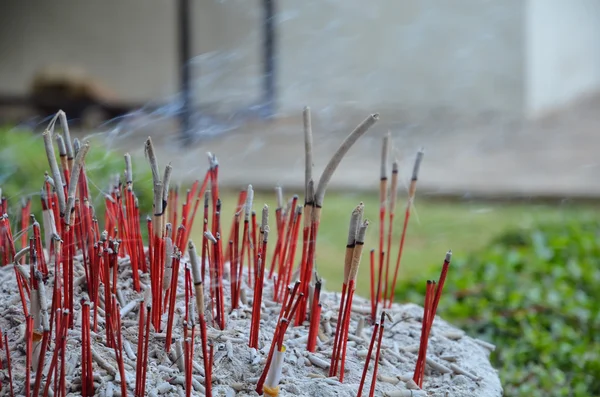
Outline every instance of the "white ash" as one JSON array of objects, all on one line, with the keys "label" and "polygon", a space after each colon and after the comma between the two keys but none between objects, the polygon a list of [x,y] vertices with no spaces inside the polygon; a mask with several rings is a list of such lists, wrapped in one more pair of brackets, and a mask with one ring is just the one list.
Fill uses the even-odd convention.
[{"label": "white ash", "polygon": [[[423,391],[412,380],[418,352],[423,308],[415,304],[395,305],[388,312],[394,320],[386,321],[375,396],[406,396],[499,397],[503,393],[497,373],[490,365],[489,355],[495,346],[473,339],[436,316],[431,332]],[[340,295],[322,290],[321,294],[322,312],[321,325],[315,354],[307,352],[308,321],[298,327],[290,326],[285,337],[286,353],[280,385],[280,396],[321,396],[325,397],[356,396],[373,329],[370,323],[370,301],[354,296],[346,359],[344,384],[327,377],[330,362]],[[209,340],[215,344],[213,375],[213,396],[257,396],[255,386],[262,373],[281,306],[273,302],[273,281],[265,279],[258,350],[248,347],[251,310],[251,300],[229,314],[229,281],[224,281],[227,318],[226,329],[222,331],[211,326],[210,311],[206,310]],[[25,361],[24,320],[13,269],[0,268],[1,295],[9,298],[0,300],[0,326],[8,336],[11,353],[13,380],[16,394],[24,394]],[[170,355],[165,352],[166,313],[161,333],[151,329],[146,390],[150,396],[184,396],[184,374],[179,368],[175,351],[178,343],[172,343]],[[134,292],[129,259],[120,259],[118,288],[122,291],[123,306],[122,334],[125,351],[123,355],[128,391],[132,396],[135,385],[135,366],[137,349],[139,305],[129,304],[144,297]],[[105,346],[104,311],[99,309],[97,333],[92,331],[93,363],[96,394],[100,396],[120,396],[120,379],[113,349]],[[80,300],[86,293],[85,279],[75,286],[75,329],[69,332],[66,351],[67,393],[70,397],[80,395],[81,349],[81,327]],[[196,326],[193,378],[193,395],[204,395],[204,369],[202,364],[199,326]],[[178,297],[176,311],[179,315],[173,328],[173,341],[182,340],[184,300]],[[363,392],[366,396],[370,387],[375,351],[373,353]],[[76,256],[75,279],[84,275],[80,256]],[[178,291],[183,291],[185,262],[181,261]],[[48,369],[54,346],[53,338],[46,357],[44,374]],[[141,278],[143,289],[151,283],[145,273]],[[46,286],[47,293],[52,294],[52,274]],[[5,368],[0,374],[6,381],[4,390],[8,390],[7,373]],[[207,285],[205,301],[210,302],[210,292]],[[363,323],[361,332],[356,333],[359,322]],[[6,356],[2,353],[3,364],[6,369]],[[247,297],[253,297],[251,291],[246,291]],[[31,385],[36,380],[32,371]]]}]

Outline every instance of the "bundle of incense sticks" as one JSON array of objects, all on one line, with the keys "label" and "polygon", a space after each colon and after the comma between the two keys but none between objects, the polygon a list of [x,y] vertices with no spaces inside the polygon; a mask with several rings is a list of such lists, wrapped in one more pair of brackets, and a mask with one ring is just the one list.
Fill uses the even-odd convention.
[{"label": "bundle of incense sticks", "polygon": [[332,355],[329,376],[337,376],[339,367],[339,380],[343,383],[346,349],[349,329],[352,301],[355,289],[356,278],[362,255],[367,227],[369,223],[366,219],[363,223],[362,218],[364,210],[364,206],[361,202],[351,214],[344,266],[344,282],[342,286],[342,297],[341,297]]},{"label": "bundle of incense sticks", "polygon": [[[153,176],[153,214],[147,221],[148,234],[147,253],[142,238],[138,198],[135,194],[132,162],[129,153],[125,155],[124,183],[117,177],[113,179],[105,199],[105,226],[101,228],[89,194],[85,158],[90,148],[89,142],[71,141],[65,114],[60,111],[51,121],[43,136],[50,173],[45,175],[42,195],[43,225],[34,221],[29,200],[21,206],[20,241],[21,251],[16,251],[6,199],[1,198],[0,245],[3,264],[12,263],[22,304],[25,326],[26,376],[25,395],[67,396],[67,341],[76,319],[81,329],[81,396],[95,395],[94,361],[105,368],[115,368],[113,374],[119,383],[121,395],[127,395],[129,388],[124,354],[134,354],[123,344],[121,315],[138,307],[138,341],[134,393],[135,397],[145,396],[151,332],[161,333],[166,319],[165,348],[170,352],[175,326],[183,326],[183,338],[175,343],[184,364],[186,396],[192,393],[196,316],[199,321],[206,395],[212,396],[213,345],[208,339],[206,313],[210,312],[211,322],[223,331],[226,327],[224,285],[224,260],[230,261],[231,308],[235,310],[241,298],[244,261],[248,263],[248,285],[254,292],[249,345],[258,347],[261,309],[269,233],[268,206],[263,208],[260,228],[252,211],[253,191],[251,186],[240,194],[232,227],[233,234],[224,256],[221,244],[221,205],[218,182],[218,160],[209,152],[209,167],[201,185],[197,179],[187,193],[179,211],[179,187],[170,190],[172,167],[168,164],[161,175],[152,141],[149,137],[144,146]],[[281,187],[276,189],[277,202],[276,215],[277,242],[271,262],[270,277],[278,264],[275,295],[283,303],[264,371],[256,390],[277,390],[285,351],[284,336],[292,321],[302,325],[308,312],[310,285],[315,275],[307,349],[314,351],[319,328],[321,281],[314,270],[316,241],[325,191],[329,181],[346,152],[379,118],[372,114],[349,135],[328,163],[316,187],[312,177],[312,132],[308,107],[305,111],[306,185],[304,206],[298,205],[298,196],[293,196],[285,209]],[[353,293],[368,221],[362,222],[362,205],[353,225],[352,253],[346,265],[344,303],[336,332],[336,371],[339,362],[342,380]],[[183,244],[187,244],[191,267],[184,266],[184,317],[182,323],[175,322]],[[204,196],[202,254],[200,259],[189,237],[200,201]],[[122,308],[120,277],[125,266],[130,266],[132,289],[145,295]],[[75,255],[80,255],[85,276],[76,281],[78,286],[84,283],[86,292],[78,309],[75,304]],[[114,364],[106,362],[93,348],[98,337],[113,351]],[[297,281],[290,289],[299,239],[300,224],[304,227]],[[205,265],[210,278],[210,311],[204,303]],[[5,333],[5,342],[12,392],[13,388],[8,340]],[[46,285],[52,281],[51,302],[47,302]],[[57,120],[63,128],[62,136],[54,133]],[[240,220],[243,208],[244,226],[240,237]],[[36,373],[32,391],[30,380],[31,370]],[[58,146],[60,165],[55,156],[54,143]],[[142,282],[141,275],[150,280],[149,286]],[[104,326],[104,334],[98,332],[99,324]]]},{"label": "bundle of incense sticks", "polygon": [[424,376],[427,349],[429,336],[435,316],[451,260],[452,252],[448,250],[443,263],[441,273],[438,282],[428,280],[427,284],[424,307],[424,313],[422,323],[422,329],[418,357],[413,378],[415,383],[422,388]]}]

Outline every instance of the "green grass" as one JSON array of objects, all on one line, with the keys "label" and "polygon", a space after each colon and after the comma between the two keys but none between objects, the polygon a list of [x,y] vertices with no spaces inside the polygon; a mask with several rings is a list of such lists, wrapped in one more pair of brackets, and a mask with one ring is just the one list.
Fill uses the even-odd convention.
[{"label": "green grass", "polygon": [[[447,249],[452,249],[455,258],[463,258],[469,253],[480,249],[487,245],[491,239],[508,228],[521,227],[530,227],[542,221],[550,222],[564,220],[576,217],[588,217],[599,218],[595,207],[563,204],[559,205],[507,204],[435,202],[417,200],[410,219],[399,275],[399,285],[402,280],[424,280],[437,274]],[[357,292],[364,296],[369,296],[369,265],[368,250],[378,247],[378,197],[373,194],[344,194],[331,192],[326,195],[319,235],[316,260],[318,272],[326,281],[326,287],[331,290],[340,290],[343,273],[343,262],[350,212],[362,200],[365,204],[365,215],[371,222],[358,280]],[[222,192],[224,232],[227,239],[234,209],[237,202],[237,193]],[[395,220],[391,267],[395,264],[404,214],[404,204],[400,202]],[[262,204],[267,203],[273,211],[275,207],[274,194],[256,193],[254,207],[259,215]],[[404,300],[406,296],[401,286],[396,293],[397,300]],[[196,240],[200,239],[199,221],[191,237]],[[271,249],[276,245],[273,237],[269,245]]]},{"label": "green grass", "polygon": [[[16,209],[22,199],[32,197],[32,211],[39,214],[41,210],[39,194],[44,182],[44,172],[50,171],[41,133],[33,133],[28,130],[18,128],[0,127],[0,186],[11,207]],[[90,142],[91,148],[86,158],[86,171],[88,179],[91,198],[99,214],[104,213],[104,193],[116,174],[122,174],[124,169],[124,159],[122,153],[107,151],[102,143],[92,138]],[[133,159],[135,182],[140,182],[135,185],[136,193],[140,199],[140,204],[143,211],[148,213],[151,209],[152,197],[152,189],[151,176],[147,165],[137,159]]]}]

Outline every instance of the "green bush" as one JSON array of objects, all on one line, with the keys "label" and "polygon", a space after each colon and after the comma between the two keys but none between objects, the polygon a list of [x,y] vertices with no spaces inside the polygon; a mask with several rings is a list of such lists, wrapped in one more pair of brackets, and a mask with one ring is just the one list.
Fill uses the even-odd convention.
[{"label": "green bush", "polygon": [[[458,260],[452,263],[438,312],[441,316],[467,331],[470,335],[487,340],[497,345],[497,350],[492,355],[492,363],[499,369],[506,396],[600,396],[600,287],[600,247],[598,243],[600,235],[600,223],[587,221],[542,226],[532,230],[510,232],[495,241],[484,251],[473,255],[467,260]],[[424,281],[401,287],[405,291],[424,291]],[[411,300],[423,302],[423,295],[412,294]]]},{"label": "green bush", "polygon": [[[39,212],[41,208],[39,194],[44,182],[44,172],[49,170],[41,133],[35,134],[23,129],[7,128],[0,128],[0,186],[3,196],[7,197],[13,215],[17,215],[21,200],[31,196],[32,202],[32,209],[40,221]],[[101,141],[92,139],[90,140],[91,148],[86,158],[86,173],[88,177],[90,194],[93,203],[98,214],[104,214],[104,192],[106,192],[112,177],[116,174],[123,174],[124,166],[123,153],[107,151]],[[134,177],[141,182],[134,185],[135,191],[139,198],[142,214],[151,213],[152,191],[151,175],[146,164],[134,164]]]}]

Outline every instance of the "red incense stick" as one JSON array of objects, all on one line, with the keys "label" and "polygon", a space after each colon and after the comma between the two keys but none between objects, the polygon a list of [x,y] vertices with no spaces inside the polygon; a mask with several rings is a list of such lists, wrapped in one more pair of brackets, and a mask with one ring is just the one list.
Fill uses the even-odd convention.
[{"label": "red incense stick", "polygon": [[316,343],[319,330],[320,321],[321,317],[321,310],[322,306],[320,302],[321,284],[322,286],[321,280],[317,278],[317,282],[315,284],[312,304],[311,311],[307,349],[310,352],[314,352],[316,348]]},{"label": "red incense stick", "polygon": [[379,328],[379,333],[377,349],[375,360],[370,390],[369,397],[374,397],[375,387],[377,379],[378,366],[380,357],[382,342],[385,326],[385,319],[386,313],[382,311],[381,317],[381,321],[380,319],[381,324]]},{"label": "red incense stick", "polygon": [[11,362],[10,349],[8,341],[8,336],[5,332],[4,335],[4,346],[5,344],[7,363],[9,380],[10,388],[10,393],[11,397],[14,397],[14,391],[12,373],[12,366]]},{"label": "red incense stick", "polygon": [[375,342],[377,338],[379,328],[380,324],[379,323],[375,323],[374,327],[365,362],[358,391],[357,393],[357,397],[362,397],[362,393],[364,386],[368,369],[372,354]]}]

